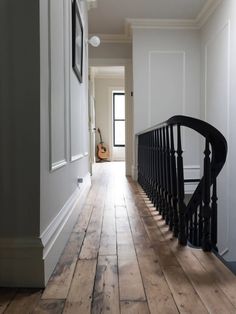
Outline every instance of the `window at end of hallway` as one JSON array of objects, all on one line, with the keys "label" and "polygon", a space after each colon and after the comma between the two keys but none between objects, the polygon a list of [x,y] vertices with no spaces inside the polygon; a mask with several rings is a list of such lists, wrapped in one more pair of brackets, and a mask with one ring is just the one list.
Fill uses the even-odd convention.
[{"label": "window at end of hallway", "polygon": [[125,146],[125,93],[123,92],[113,92],[113,146],[116,147],[121,147]]}]

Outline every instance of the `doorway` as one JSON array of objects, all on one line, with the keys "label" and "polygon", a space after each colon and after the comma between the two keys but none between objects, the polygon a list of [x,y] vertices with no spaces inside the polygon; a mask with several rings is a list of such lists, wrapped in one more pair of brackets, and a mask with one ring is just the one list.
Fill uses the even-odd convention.
[{"label": "doorway", "polygon": [[109,151],[105,155],[104,160],[115,161],[125,161],[125,126],[126,122],[125,109],[125,66],[95,66],[90,68],[90,79],[93,90],[90,91],[90,101],[94,111],[95,139],[91,139],[91,144],[95,143],[95,147],[90,151],[95,153],[95,160],[100,160],[101,154],[97,153],[101,143],[103,144],[102,148]]}]

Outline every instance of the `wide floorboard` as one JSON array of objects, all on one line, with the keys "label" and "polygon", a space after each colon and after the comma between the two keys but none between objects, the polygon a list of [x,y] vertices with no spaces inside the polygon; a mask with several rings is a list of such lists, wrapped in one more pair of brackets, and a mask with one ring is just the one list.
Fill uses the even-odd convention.
[{"label": "wide floorboard", "polygon": [[15,314],[38,313],[46,313],[57,314],[62,313],[73,314],[101,313],[124,314],[139,314],[210,313],[217,313],[221,314],[236,313],[236,278],[213,254],[187,247],[180,247],[160,216],[139,186],[124,174],[124,163],[96,163],[92,180],[92,186],[66,247],[45,290],[29,289],[0,289],[0,313]]}]

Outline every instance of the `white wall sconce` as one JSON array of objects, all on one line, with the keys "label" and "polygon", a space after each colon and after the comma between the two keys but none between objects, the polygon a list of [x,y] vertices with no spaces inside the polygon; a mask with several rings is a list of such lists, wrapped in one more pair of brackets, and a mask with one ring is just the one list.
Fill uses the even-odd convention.
[{"label": "white wall sconce", "polygon": [[93,36],[88,39],[88,43],[92,45],[94,47],[98,47],[99,46],[101,42],[99,37],[97,36]]}]

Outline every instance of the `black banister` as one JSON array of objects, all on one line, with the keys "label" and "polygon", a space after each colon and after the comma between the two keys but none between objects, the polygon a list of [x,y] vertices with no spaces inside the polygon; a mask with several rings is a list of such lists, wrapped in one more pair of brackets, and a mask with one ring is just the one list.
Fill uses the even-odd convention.
[{"label": "black banister", "polygon": [[[154,205],[165,220],[169,227],[173,232],[174,236],[178,237],[180,244],[186,245],[188,240],[194,246],[201,247],[206,251],[216,249],[217,239],[217,177],[221,170],[225,162],[227,153],[227,143],[223,135],[213,126],[201,120],[190,117],[178,115],[171,118],[164,122],[137,134],[138,140],[138,181]],[[199,179],[184,179],[183,154],[181,135],[181,128],[186,127],[196,131],[205,139],[205,145],[203,165],[203,176]],[[184,186],[184,182],[198,183],[196,188],[188,203],[186,205]]]}]

